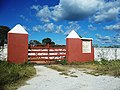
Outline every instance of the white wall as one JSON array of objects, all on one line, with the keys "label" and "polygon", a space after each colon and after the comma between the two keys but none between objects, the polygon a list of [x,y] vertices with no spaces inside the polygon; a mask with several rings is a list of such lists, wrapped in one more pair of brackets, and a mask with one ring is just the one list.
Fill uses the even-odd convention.
[{"label": "white wall", "polygon": [[[98,61],[102,58],[109,60],[114,60],[119,59],[120,61],[120,48],[94,48],[94,58],[97,62]],[[4,45],[3,49],[0,49],[0,60],[7,60],[7,45]]]},{"label": "white wall", "polygon": [[4,47],[0,46],[0,60],[7,60],[7,45],[5,43]]},{"label": "white wall", "polygon": [[113,60],[120,59],[120,48],[94,48],[94,59],[98,61],[102,58],[109,60]]}]

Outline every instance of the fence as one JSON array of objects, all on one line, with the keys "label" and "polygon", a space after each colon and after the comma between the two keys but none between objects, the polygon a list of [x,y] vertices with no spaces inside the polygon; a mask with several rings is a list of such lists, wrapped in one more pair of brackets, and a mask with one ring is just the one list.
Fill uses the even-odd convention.
[{"label": "fence", "polygon": [[66,47],[64,46],[53,46],[55,47],[49,46],[30,46],[28,50],[28,58],[30,62],[39,62],[43,63],[41,62],[46,63],[52,63],[56,61],[57,60],[65,60],[66,56]]},{"label": "fence", "polygon": [[7,44],[3,45],[5,46],[0,46],[0,60],[7,60]]},{"label": "fence", "polygon": [[[56,49],[60,48],[58,47],[53,47],[53,50],[49,48],[46,48],[46,51],[45,48],[45,47],[40,49],[39,51],[39,47],[30,47],[28,52],[29,58],[30,61],[30,56],[32,56],[31,59],[31,61],[34,61],[32,60],[34,57],[38,57],[40,60],[40,56],[42,59],[43,57],[42,58],[40,54],[39,56],[40,52],[42,55],[44,54],[44,58],[45,60],[45,55],[49,55],[50,57],[49,58],[53,55],[51,55],[53,52],[58,54],[52,56],[56,59],[58,58],[56,57],[59,53],[60,56],[60,52],[65,55],[61,56],[61,59],[65,59],[66,55],[65,51],[66,51],[65,47],[66,46],[62,47],[61,48],[62,51],[57,51]],[[94,58],[97,62],[98,61],[102,58],[109,60],[113,60],[120,59],[120,48],[94,48]],[[6,60],[7,58],[7,45],[4,45],[4,47],[2,46],[0,46],[0,60]],[[42,51],[43,53],[41,53],[41,49]],[[47,54],[44,53],[47,53]],[[50,51],[48,52],[50,53],[47,52]]]},{"label": "fence", "polygon": [[94,48],[94,59],[98,61],[102,59],[101,58],[108,60],[118,60],[119,59],[120,61],[120,48]]}]

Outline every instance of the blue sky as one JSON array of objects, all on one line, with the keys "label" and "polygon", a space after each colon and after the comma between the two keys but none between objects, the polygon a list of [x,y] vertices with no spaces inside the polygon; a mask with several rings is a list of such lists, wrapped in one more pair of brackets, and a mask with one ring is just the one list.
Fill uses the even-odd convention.
[{"label": "blue sky", "polygon": [[71,30],[75,30],[77,33],[83,37],[89,38],[93,38],[93,42],[94,44],[103,45],[120,45],[120,0],[1,0],[0,5],[0,25],[4,25],[13,28],[16,24],[20,24],[28,31],[29,35],[29,40],[38,40],[41,42],[42,39],[48,37],[52,39],[56,44],[66,44],[65,37],[66,39],[66,35],[68,35]]}]

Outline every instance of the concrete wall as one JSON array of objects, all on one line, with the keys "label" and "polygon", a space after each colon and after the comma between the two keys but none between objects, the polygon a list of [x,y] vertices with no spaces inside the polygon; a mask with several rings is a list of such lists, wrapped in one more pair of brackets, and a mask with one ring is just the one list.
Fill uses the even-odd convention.
[{"label": "concrete wall", "polygon": [[5,44],[4,46],[0,46],[0,60],[5,60],[6,62],[7,58],[7,45]]},{"label": "concrete wall", "polygon": [[[94,48],[94,58],[97,62],[98,61],[102,58],[104,58],[110,60],[116,59],[120,59],[120,48]],[[1,49],[3,47],[0,47],[0,56],[0,60],[6,60],[7,58],[7,45],[4,45],[3,49]]]},{"label": "concrete wall", "polygon": [[98,61],[102,58],[109,60],[113,60],[120,59],[120,48],[94,48],[94,59]]}]

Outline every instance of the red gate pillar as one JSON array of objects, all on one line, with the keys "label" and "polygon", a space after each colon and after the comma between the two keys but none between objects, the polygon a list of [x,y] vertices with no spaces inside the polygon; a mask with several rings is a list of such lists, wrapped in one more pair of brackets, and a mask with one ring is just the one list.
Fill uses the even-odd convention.
[{"label": "red gate pillar", "polygon": [[23,27],[19,24],[17,25],[12,29],[8,32],[8,62],[17,63],[17,64],[27,62],[28,58],[28,34]]},{"label": "red gate pillar", "polygon": [[75,62],[79,62],[80,58],[81,48],[82,50],[81,46],[81,42],[80,38],[77,33],[76,33],[73,29],[67,37],[66,40],[66,57],[68,61],[68,63]]},{"label": "red gate pillar", "polygon": [[66,40],[66,56],[68,63],[75,62],[89,62],[94,60],[94,49],[92,47],[92,39],[90,38],[80,38],[78,34],[77,34],[73,29],[67,37]]}]

